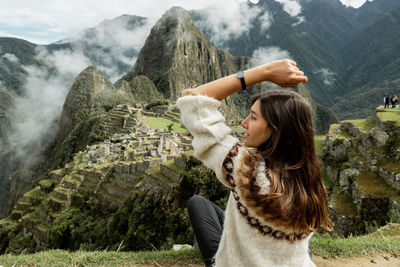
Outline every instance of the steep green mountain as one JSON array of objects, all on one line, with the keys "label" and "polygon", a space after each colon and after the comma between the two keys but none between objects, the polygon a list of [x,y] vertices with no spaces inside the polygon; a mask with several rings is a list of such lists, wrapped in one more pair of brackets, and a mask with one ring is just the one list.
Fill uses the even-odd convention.
[{"label": "steep green mountain", "polygon": [[[250,28],[237,38],[233,38],[223,42],[222,47],[227,48],[233,55],[240,56],[238,55],[252,56],[255,51],[265,48],[274,47],[278,47],[282,50],[287,52],[309,76],[309,82],[307,86],[312,96],[318,103],[328,106],[335,102],[334,97],[326,97],[327,95],[332,96],[336,92],[341,91],[344,85],[343,74],[344,64],[343,60],[337,52],[330,46],[328,42],[317,35],[310,29],[306,23],[299,23],[298,18],[292,17],[285,11],[280,3],[273,0],[262,0],[255,6],[262,11],[254,18]],[[208,37],[212,33],[203,27],[205,21],[209,20],[207,10],[191,12],[192,16],[197,26],[201,28]],[[270,14],[272,22],[267,30],[262,27],[262,18],[266,12]],[[329,80],[320,73],[325,70],[332,76]]]},{"label": "steep green mountain", "polygon": [[350,45],[346,53],[348,56],[346,62],[348,73],[347,91],[342,100],[332,107],[341,118],[347,118],[361,115],[372,114],[370,106],[382,103],[383,97],[387,94],[398,94],[398,77],[400,60],[400,56],[398,52],[400,48],[400,7],[386,14],[375,23],[367,27]]},{"label": "steep green mountain", "polygon": [[0,37],[0,80],[3,85],[4,86],[19,95],[23,93],[23,87],[25,79],[27,73],[22,66],[31,65],[36,65],[39,63],[35,57],[35,49],[37,45],[21,39],[14,38]]},{"label": "steep green mountain", "polygon": [[399,6],[399,2],[395,0],[381,0],[377,1],[366,1],[363,6],[355,10],[356,15],[354,18],[359,24],[367,26],[374,23],[378,20],[379,20],[382,15],[393,10]]},{"label": "steep green mountain", "polygon": [[187,11],[181,8],[176,7],[168,10],[152,29],[150,34],[145,44],[140,53],[131,73],[121,79],[128,81],[139,75],[145,75],[151,79],[156,87],[166,98],[175,99],[179,96],[182,90],[197,84],[202,84],[233,72],[237,71],[240,67],[245,65],[249,60],[243,57],[232,57],[225,51],[216,49],[199,30],[194,25]]},{"label": "steep green mountain", "polygon": [[15,106],[15,95],[11,90],[7,90],[1,83],[0,85],[0,158],[9,148],[9,144],[8,137],[10,133],[11,129],[10,113],[11,111]]},{"label": "steep green mountain", "polygon": [[88,145],[96,141],[100,141],[104,139],[103,131],[105,114],[115,106],[119,104],[133,104],[137,102],[131,95],[124,91],[116,89],[105,77],[103,73],[94,66],[90,66],[81,72],[75,80],[66,98],[63,108],[60,120],[59,129],[56,138],[56,144],[54,149],[53,162],[53,167],[57,167],[61,164],[64,164],[72,158],[73,154],[84,148]]},{"label": "steep green mountain", "polygon": [[358,35],[362,28],[361,22],[354,18],[354,14],[358,11],[353,8],[347,8],[338,0],[314,0],[310,1],[302,1],[302,11],[301,15],[305,17],[305,23],[312,32],[329,44],[331,48],[340,53],[343,48],[348,44],[348,42]]},{"label": "steep green mountain", "polygon": [[[180,95],[182,90],[211,81],[236,72],[250,62],[249,58],[232,56],[227,51],[215,48],[205,36],[197,29],[187,11],[181,8],[175,7],[167,11],[160,20],[156,23],[139,54],[133,70],[116,83],[117,88],[125,83],[132,83],[135,77],[146,76],[152,81],[159,92],[163,94],[165,98],[175,101]],[[228,113],[244,112],[249,103],[242,103],[244,97],[233,96],[232,100],[228,100],[231,109],[224,109]],[[249,97],[247,92],[243,92],[240,94]]]}]

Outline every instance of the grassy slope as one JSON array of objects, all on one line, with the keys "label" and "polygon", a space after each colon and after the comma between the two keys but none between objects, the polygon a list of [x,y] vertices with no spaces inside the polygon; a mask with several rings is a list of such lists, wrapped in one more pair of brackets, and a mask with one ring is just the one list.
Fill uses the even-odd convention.
[{"label": "grassy slope", "polygon": [[[0,265],[7,266],[111,266],[135,266],[135,264],[150,264],[156,266],[174,265],[183,266],[187,266],[190,264],[201,264],[201,257],[198,249],[188,249],[190,250],[172,251],[154,251],[132,252],[99,251],[89,252],[81,251],[71,252],[60,250],[51,250],[34,254],[8,255],[0,255]],[[334,237],[327,234],[315,234],[312,240],[313,251],[314,255],[330,258],[341,257],[350,257],[385,252],[396,256],[400,256],[400,224],[390,224],[383,227],[376,232],[366,236],[344,238]]]}]

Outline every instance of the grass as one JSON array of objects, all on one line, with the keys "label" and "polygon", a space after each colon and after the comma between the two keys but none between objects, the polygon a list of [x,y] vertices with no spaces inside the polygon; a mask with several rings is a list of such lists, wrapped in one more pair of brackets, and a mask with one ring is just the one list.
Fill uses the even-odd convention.
[{"label": "grass", "polygon": [[168,130],[168,126],[172,124],[172,130],[175,132],[187,132],[187,130],[183,128],[180,124],[164,118],[158,117],[152,117],[142,116],[142,119],[144,123],[148,126],[159,129],[164,130]]},{"label": "grass", "polygon": [[330,258],[343,257],[343,258],[363,255],[368,254],[373,254],[381,252],[384,252],[392,254],[396,256],[400,256],[400,225],[398,224],[391,227],[398,230],[391,229],[389,232],[381,231],[370,235],[353,237],[353,236],[346,238],[335,237],[328,234],[315,234],[312,240],[312,245],[313,253],[320,256]]},{"label": "grass", "polygon": [[357,210],[355,205],[354,204],[352,199],[349,195],[341,193],[335,193],[333,199],[333,206],[334,208],[339,214],[349,216],[356,216],[357,214]]},{"label": "grass", "polygon": [[328,134],[333,137],[341,138],[345,138],[348,139],[353,137],[346,131],[342,131],[339,133],[336,132],[336,130],[338,130],[340,126],[340,124],[331,124],[329,129],[329,133]]},{"label": "grass", "polygon": [[[131,252],[99,251],[90,252],[82,251],[70,252],[62,250],[53,250],[30,254],[10,255],[12,254],[0,255],[0,264],[5,267],[12,266],[73,266],[141,266],[145,265],[158,266],[190,266],[190,264],[202,264],[201,256],[198,249],[187,249],[178,251],[153,251]],[[373,254],[382,252],[389,253],[396,256],[400,256],[400,224],[390,224],[381,228],[377,231],[369,235],[363,236],[343,238],[326,234],[315,233],[312,239],[312,244],[313,254],[328,258],[342,257],[342,258],[358,256],[366,254]]]},{"label": "grass", "polygon": [[376,174],[371,172],[366,172],[368,173],[363,173],[355,178],[356,181],[360,188],[361,193],[365,196],[370,197],[375,197],[379,198],[384,197],[389,197],[397,199],[395,200],[400,200],[400,197],[396,190],[385,183],[385,181]]},{"label": "grass", "polygon": [[324,145],[323,143],[325,140],[326,136],[324,135],[315,135],[314,137],[314,141],[316,154],[320,157],[322,157],[323,153],[323,149]]},{"label": "grass", "polygon": [[9,255],[10,254],[0,256],[0,264],[5,267],[12,266],[47,266],[61,267],[68,266],[135,266],[144,264],[148,264],[154,266],[162,266],[176,264],[183,266],[191,264],[202,264],[200,253],[197,249],[186,249],[188,250],[176,251],[163,251],[129,252],[122,252],[100,251],[88,252],[82,251],[70,252],[62,250],[53,250],[41,252],[35,254]]},{"label": "grass", "polygon": [[400,164],[393,158],[389,158],[391,159],[386,159],[383,163],[382,161],[381,167],[390,173],[394,172],[396,173],[400,173]]},{"label": "grass", "polygon": [[376,113],[378,117],[382,120],[387,121],[396,121],[395,126],[400,126],[400,110],[397,106],[395,109],[388,109],[378,108]]},{"label": "grass", "polygon": [[345,120],[342,122],[349,122],[351,123],[360,129],[362,132],[367,133],[374,127],[376,126],[376,124],[374,120],[360,119],[356,119],[354,120]]}]

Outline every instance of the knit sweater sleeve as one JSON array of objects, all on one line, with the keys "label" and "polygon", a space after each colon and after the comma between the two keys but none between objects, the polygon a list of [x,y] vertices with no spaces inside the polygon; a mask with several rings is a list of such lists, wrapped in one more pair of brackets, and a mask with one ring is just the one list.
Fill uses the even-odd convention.
[{"label": "knit sweater sleeve", "polygon": [[222,169],[222,163],[234,145],[240,141],[231,135],[231,130],[225,123],[225,117],[217,110],[221,107],[221,102],[213,98],[208,97],[206,96],[198,95],[196,96],[185,96],[178,99],[176,104],[181,113],[181,121],[188,130],[193,136],[192,145],[194,149],[194,156],[203,162],[205,165],[213,170],[220,181],[227,186],[229,186],[224,176],[224,173]]}]

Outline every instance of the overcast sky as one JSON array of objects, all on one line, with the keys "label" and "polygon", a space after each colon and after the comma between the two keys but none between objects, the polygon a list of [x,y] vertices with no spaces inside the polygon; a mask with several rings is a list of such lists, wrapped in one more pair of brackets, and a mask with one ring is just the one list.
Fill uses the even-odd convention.
[{"label": "overcast sky", "polygon": [[[105,19],[112,19],[123,14],[137,15],[156,18],[160,17],[166,10],[172,6],[180,6],[188,10],[193,9],[200,9],[213,4],[217,3],[221,5],[221,1],[217,0],[150,0],[146,1],[140,0],[116,0],[112,1],[98,0],[29,0],[0,0],[0,36],[15,37],[27,40],[37,44],[48,44],[71,36],[87,28],[96,26]],[[358,7],[368,0],[340,0],[343,4]],[[246,1],[247,0],[224,0],[222,3],[228,5]],[[297,0],[276,0],[277,1],[289,5]],[[255,4],[260,0],[249,0]]]}]

